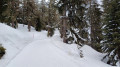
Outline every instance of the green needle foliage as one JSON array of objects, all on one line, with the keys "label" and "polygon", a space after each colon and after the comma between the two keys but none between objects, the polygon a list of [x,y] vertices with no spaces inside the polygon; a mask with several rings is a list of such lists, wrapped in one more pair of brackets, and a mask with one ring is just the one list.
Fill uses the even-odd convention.
[{"label": "green needle foliage", "polygon": [[104,9],[105,7],[104,12],[105,12],[104,15],[104,25],[105,23],[104,32],[104,44],[103,42],[104,46],[103,44],[104,48],[104,51],[108,53],[107,54],[104,58],[104,59],[108,58],[107,63],[112,65],[115,66],[116,64],[120,59],[120,0],[111,0],[109,1],[105,0],[104,3]]},{"label": "green needle foliage", "polygon": [[1,43],[0,45],[0,59],[5,53],[6,48],[5,50],[5,48],[1,46]]}]

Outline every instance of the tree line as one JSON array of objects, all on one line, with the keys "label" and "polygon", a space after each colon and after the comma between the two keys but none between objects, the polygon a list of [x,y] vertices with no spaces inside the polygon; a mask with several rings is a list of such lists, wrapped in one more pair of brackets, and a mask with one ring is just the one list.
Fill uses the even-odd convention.
[{"label": "tree line", "polygon": [[16,28],[18,27],[18,23],[22,23],[23,24],[28,25],[28,31],[30,31],[32,26],[34,27],[36,31],[46,30],[47,31],[48,31],[47,37],[52,37],[56,28],[60,31],[60,36],[63,40],[64,43],[66,43],[70,44],[75,43],[81,46],[85,45],[86,44],[90,46],[96,50],[100,52],[104,52],[107,53],[105,57],[104,56],[103,61],[107,61],[105,62],[114,66],[116,65],[116,63],[120,61],[120,7],[120,0],[104,0],[103,2],[102,9],[100,8],[100,4],[96,1],[98,0],[50,0],[47,2],[44,0],[38,1],[40,0],[0,0],[0,22],[5,23],[10,26],[14,28]]}]

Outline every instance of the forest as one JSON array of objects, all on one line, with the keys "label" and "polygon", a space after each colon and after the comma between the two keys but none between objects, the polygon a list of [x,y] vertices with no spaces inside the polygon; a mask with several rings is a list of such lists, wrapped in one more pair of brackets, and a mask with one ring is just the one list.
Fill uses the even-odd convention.
[{"label": "forest", "polygon": [[[28,31],[31,32],[31,27],[35,28],[36,31],[40,32],[44,30],[47,31],[47,37],[53,37],[56,29],[58,29],[60,34],[59,38],[60,37],[62,39],[63,43],[72,44],[76,44],[80,46],[81,47],[85,45],[87,45],[91,47],[95,50],[101,53],[106,53],[106,55],[100,60],[102,61],[113,66],[117,66],[115,65],[120,62],[120,0],[101,0],[102,2],[102,4],[99,3],[98,0],[47,0],[49,1],[43,0],[0,0],[0,22],[12,27],[13,28],[17,29],[19,24],[23,24],[23,28],[25,24],[26,26],[27,24]],[[7,50],[1,46],[0,49],[0,57],[4,55],[1,54],[5,54],[5,50]]]}]

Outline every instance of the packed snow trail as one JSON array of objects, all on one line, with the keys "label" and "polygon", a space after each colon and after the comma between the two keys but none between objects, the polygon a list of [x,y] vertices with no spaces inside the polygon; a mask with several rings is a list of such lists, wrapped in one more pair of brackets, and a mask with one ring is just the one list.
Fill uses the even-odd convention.
[{"label": "packed snow trail", "polygon": [[27,44],[31,42],[32,39],[30,39],[32,38],[28,36],[30,35],[26,36],[20,31],[15,29],[14,29],[11,27],[4,24],[0,23],[0,45],[1,43],[3,47],[4,46],[6,49],[6,53],[2,58],[0,61],[0,67],[4,67],[18,54]]},{"label": "packed snow trail", "polygon": [[[76,57],[76,58],[70,54],[65,52],[60,49],[60,46],[59,48],[54,45],[56,44],[53,44],[53,40],[49,39],[45,39],[41,40],[38,40],[34,41],[22,50],[22,52],[14,59],[13,59],[7,67],[112,67],[108,65],[103,63],[104,62],[102,62],[97,59],[101,59],[100,58],[99,56],[95,57],[97,56],[92,56],[96,54],[93,49],[87,46],[86,46],[83,48],[81,49],[86,49],[85,52],[89,54],[86,55],[88,55],[92,58],[91,59],[87,57],[83,58],[83,59],[79,57]],[[89,50],[93,52],[93,54],[91,54],[90,55]]]},{"label": "packed snow trail", "polygon": [[12,59],[14,60],[6,67],[49,67],[47,66],[52,67],[79,67],[79,65],[75,64],[77,63],[70,62],[75,60],[71,60],[69,56],[54,46],[52,45],[54,44],[50,43],[50,40],[39,40],[37,41],[32,42],[28,47],[27,47],[18,55],[16,59]]},{"label": "packed snow trail", "polygon": [[[18,55],[17,56],[15,59],[13,59],[7,67],[112,67],[106,64],[101,61],[100,61],[102,56],[104,56],[94,50],[88,46],[84,46],[82,49],[84,53],[84,58],[80,58],[79,55],[79,53],[77,49],[75,48],[77,48],[76,44],[69,45],[67,44],[62,43],[61,40],[58,35],[56,35],[51,38],[39,39],[39,37],[34,37],[35,40],[22,50],[22,52]],[[34,32],[34,35],[38,35],[38,34]]]},{"label": "packed snow trail", "polygon": [[108,65],[101,61],[101,60],[104,55],[96,51],[90,47],[86,45],[85,46],[81,48],[84,57],[82,58],[80,58],[80,50],[79,50],[77,45],[75,44],[67,44],[63,43],[58,30],[55,31],[55,35],[52,37],[51,38],[47,37],[47,32],[45,31],[38,32],[33,29],[35,28],[31,28],[31,32],[28,32],[27,26],[25,24],[24,28],[20,23],[18,29],[14,29],[4,24],[1,24],[0,22],[0,42],[6,49],[6,53],[2,59],[0,61],[0,67],[113,67],[109,65]]},{"label": "packed snow trail", "polygon": [[[19,24],[18,29],[15,29],[9,26],[2,23],[0,23],[0,44],[6,48],[6,53],[0,60],[0,67],[6,67],[11,61],[12,60],[21,52],[21,50],[25,49],[23,48],[30,44],[33,40],[34,41],[33,35],[35,31],[36,35],[36,37],[41,37],[36,39],[44,39],[48,37],[43,35],[46,35],[45,32],[41,33],[36,32],[32,26],[31,31],[32,32],[28,32],[27,26],[25,25],[24,24],[24,28],[22,24]],[[41,35],[38,35],[39,34]]]}]

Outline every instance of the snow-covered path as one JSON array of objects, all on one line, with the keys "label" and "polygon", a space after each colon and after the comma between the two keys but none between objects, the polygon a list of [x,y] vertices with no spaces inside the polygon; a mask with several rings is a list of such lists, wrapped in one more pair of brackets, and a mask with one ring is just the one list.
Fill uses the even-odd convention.
[{"label": "snow-covered path", "polygon": [[[0,32],[4,32],[2,33],[0,33],[0,44],[1,42],[6,49],[7,49],[6,52],[5,56],[0,60],[0,67],[113,67],[109,65],[108,65],[101,61],[101,58],[105,55],[100,53],[99,53],[94,50],[90,47],[86,45],[85,46],[81,48],[84,57],[82,58],[80,58],[80,50],[76,47],[79,47],[75,44],[71,44],[71,45],[63,43],[61,38],[59,37],[60,35],[58,30],[56,30],[55,35],[52,37],[47,37],[47,33],[46,31],[38,32],[35,31],[33,27],[31,32],[28,32],[27,30],[27,26],[25,26],[19,25],[19,28],[17,29],[16,30],[3,24],[0,24]],[[4,29],[6,30],[3,30]],[[1,31],[2,30],[4,31]]]},{"label": "snow-covered path", "polygon": [[66,54],[60,50],[51,43],[49,42],[52,40],[37,40],[39,41],[35,41],[33,42],[20,53],[16,58],[17,59],[13,59],[13,61],[6,67],[49,67],[47,66],[52,67],[78,67],[80,66],[75,63],[74,63],[70,61],[75,61],[73,60]]},{"label": "snow-covered path", "polygon": [[[60,41],[61,40],[58,35],[59,34],[54,34],[56,35],[51,38],[46,38],[45,36],[41,36],[44,39],[42,39],[38,37],[35,36],[40,36],[41,33],[38,34],[37,32],[35,33],[34,31],[34,37],[33,41],[22,50],[20,54],[16,55],[18,56],[10,62],[7,67],[112,67],[106,64],[101,61],[100,61],[102,56],[104,56],[95,51],[91,48],[87,46],[83,47],[82,49],[84,52],[85,57],[84,58],[80,58],[79,54],[79,50],[77,50],[77,46],[74,45],[76,44],[71,45],[65,44]],[[45,32],[44,33],[45,35]],[[90,53],[91,52],[93,53]]]}]

